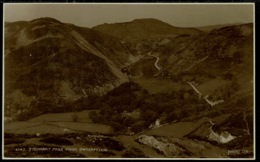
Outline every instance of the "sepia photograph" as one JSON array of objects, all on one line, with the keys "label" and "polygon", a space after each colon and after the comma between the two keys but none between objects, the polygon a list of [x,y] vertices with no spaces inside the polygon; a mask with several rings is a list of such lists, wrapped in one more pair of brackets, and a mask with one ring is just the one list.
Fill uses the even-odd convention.
[{"label": "sepia photograph", "polygon": [[167,160],[178,159],[211,159],[220,160],[255,159],[255,49],[255,3],[88,3],[4,3],[3,14],[2,95],[2,158],[7,159],[157,159]]}]

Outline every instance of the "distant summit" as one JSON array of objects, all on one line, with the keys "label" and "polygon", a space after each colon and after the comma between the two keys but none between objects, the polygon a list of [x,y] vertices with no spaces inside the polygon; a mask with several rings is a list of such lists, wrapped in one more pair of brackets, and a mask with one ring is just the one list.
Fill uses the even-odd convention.
[{"label": "distant summit", "polygon": [[96,30],[109,35],[115,36],[130,42],[142,40],[156,37],[161,36],[175,36],[183,34],[197,34],[203,32],[198,29],[192,28],[185,28],[175,27],[160,20],[152,18],[146,18],[144,19],[136,19],[130,22],[119,23],[109,24],[104,24],[93,27],[92,29]]},{"label": "distant summit", "polygon": [[63,23],[58,20],[50,17],[43,17],[41,18],[35,19],[31,21],[30,22],[30,23],[39,22],[49,22],[62,24]]},{"label": "distant summit", "polygon": [[144,18],[140,19],[135,19],[132,21],[130,22],[142,22],[140,21],[145,22],[161,22],[163,21],[153,18]]}]

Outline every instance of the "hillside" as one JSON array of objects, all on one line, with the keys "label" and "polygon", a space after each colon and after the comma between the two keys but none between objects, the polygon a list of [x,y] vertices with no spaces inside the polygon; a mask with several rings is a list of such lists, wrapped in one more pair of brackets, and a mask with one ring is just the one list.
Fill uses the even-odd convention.
[{"label": "hillside", "polygon": [[[160,45],[152,51],[150,57],[148,54],[130,68],[133,76],[143,76],[150,77],[165,72],[170,73],[172,78],[177,80],[186,77],[186,80],[193,80],[197,82],[203,82],[210,78],[240,77],[250,76],[249,81],[253,79],[253,28],[252,24],[245,24],[241,25],[231,26],[221,28],[210,32],[192,36],[182,35],[170,40],[168,43]],[[156,56],[160,59],[156,64],[163,69],[159,72],[154,65],[156,59],[151,56],[151,55]]]},{"label": "hillside", "polygon": [[[96,94],[100,95],[110,90],[124,82],[128,81],[127,75],[121,72],[121,67],[128,65],[134,57],[130,53],[128,47],[123,44],[115,38],[92,30],[87,28],[83,28],[68,24],[63,23],[51,18],[41,18],[27,22],[21,22],[7,23],[5,26],[5,52],[4,56],[5,60],[5,88],[6,106],[12,107],[17,104],[23,109],[32,103],[33,101],[46,100],[52,103],[60,103],[76,99],[91,94]],[[12,112],[18,112],[16,107]]]},{"label": "hillside", "polygon": [[[243,113],[249,121],[252,132],[252,128],[253,106],[254,85],[253,56],[253,24],[243,24],[241,25],[235,25],[213,30],[209,32],[198,35],[190,36],[179,36],[167,43],[157,47],[139,61],[129,67],[130,79],[140,84],[144,88],[155,86],[157,87],[156,91],[171,93],[175,85],[186,85],[193,89],[195,94],[191,96],[199,98],[201,103],[208,103],[208,107],[199,111],[201,113],[191,113],[196,109],[195,102],[187,103],[177,106],[179,111],[185,111],[186,104],[188,104],[187,108],[191,108],[185,113],[189,113],[187,120],[193,121],[206,116],[212,118],[216,118],[215,120],[222,128],[222,130],[227,129],[235,134],[241,126],[245,127],[245,123],[235,124],[243,118]],[[235,122],[229,123],[229,116]],[[196,138],[204,138],[200,133]],[[168,79],[168,85],[162,85]],[[200,105],[197,110],[203,107]],[[156,69],[157,65],[161,69]],[[159,58],[159,61],[153,57]],[[168,86],[168,90],[164,89]],[[181,86],[183,90],[185,86]]]},{"label": "hillside", "polygon": [[207,26],[197,27],[197,29],[198,29],[205,32],[211,31],[215,29],[218,29],[224,27],[238,25],[244,24],[242,23],[233,23],[231,24],[227,24],[215,25],[211,25]]}]

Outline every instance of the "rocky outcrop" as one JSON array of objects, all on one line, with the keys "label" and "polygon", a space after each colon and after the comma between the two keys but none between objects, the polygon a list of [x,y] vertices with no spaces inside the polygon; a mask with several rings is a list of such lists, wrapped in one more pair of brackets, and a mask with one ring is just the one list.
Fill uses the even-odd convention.
[{"label": "rocky outcrop", "polygon": [[227,157],[227,153],[225,149],[222,149],[210,144],[210,143],[202,141],[188,139],[184,138],[166,137],[157,137],[144,135],[140,135],[136,140],[140,143],[142,144],[153,148],[168,158],[179,158],[200,157],[210,157],[214,158],[219,157]]},{"label": "rocky outcrop", "polygon": [[185,150],[182,148],[174,144],[170,143],[165,143],[161,141],[152,136],[142,135],[138,137],[137,141],[141,143],[142,144],[146,145],[153,148],[162,153],[167,157],[178,157],[184,155]]}]

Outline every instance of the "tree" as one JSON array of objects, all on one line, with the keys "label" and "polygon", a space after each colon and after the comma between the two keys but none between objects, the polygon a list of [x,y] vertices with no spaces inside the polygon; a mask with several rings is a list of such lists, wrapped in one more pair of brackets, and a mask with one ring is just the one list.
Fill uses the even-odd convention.
[{"label": "tree", "polygon": [[177,116],[175,111],[174,111],[172,112],[168,115],[167,114],[166,121],[167,122],[169,123],[177,119],[179,117]]},{"label": "tree", "polygon": [[234,62],[238,63],[242,63],[243,59],[243,55],[240,51],[236,51],[233,55],[233,57],[232,58]]},{"label": "tree", "polygon": [[222,92],[223,94],[222,93],[223,98],[230,98],[234,93],[238,91],[240,87],[236,79],[232,79],[232,81],[224,86],[223,88],[222,86]]},{"label": "tree", "polygon": [[188,100],[190,96],[191,95],[187,92],[185,92],[183,96],[184,100]]},{"label": "tree", "polygon": [[93,105],[98,102],[98,101],[100,97],[96,95],[89,95],[88,98],[88,104],[89,106]]},{"label": "tree", "polygon": [[77,114],[75,113],[71,115],[72,120],[73,122],[77,122],[79,118]]},{"label": "tree", "polygon": [[113,123],[112,126],[115,132],[118,132],[126,130],[126,127],[123,125],[119,123]]},{"label": "tree", "polygon": [[97,117],[97,112],[95,111],[90,111],[88,115],[91,120],[92,120]]},{"label": "tree", "polygon": [[145,121],[150,122],[151,122],[155,121],[158,115],[157,116],[156,112],[153,111],[148,109],[149,110],[147,110],[142,113],[142,117]]},{"label": "tree", "polygon": [[135,123],[134,123],[131,128],[131,131],[136,132],[134,133],[141,132],[143,130],[144,130],[148,127],[148,123],[145,121],[139,121]]},{"label": "tree", "polygon": [[230,80],[234,79],[233,78],[233,74],[230,72],[225,72],[223,75],[223,79]]},{"label": "tree", "polygon": [[113,108],[110,106],[106,104],[99,104],[101,105],[100,110],[100,112],[99,113],[105,117],[105,116],[109,116],[113,114],[114,112]]}]

